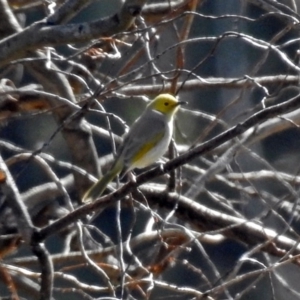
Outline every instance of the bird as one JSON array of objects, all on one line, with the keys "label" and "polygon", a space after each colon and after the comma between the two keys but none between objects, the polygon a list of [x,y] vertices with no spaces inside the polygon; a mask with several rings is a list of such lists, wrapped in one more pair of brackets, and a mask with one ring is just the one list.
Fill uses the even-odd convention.
[{"label": "bird", "polygon": [[166,92],[155,97],[146,107],[144,111],[136,121],[132,125],[128,132],[125,136],[122,144],[118,150],[114,161],[110,170],[86,191],[82,199],[83,204],[95,200],[102,195],[107,186],[113,179],[119,175],[121,178],[130,171],[136,168],[144,168],[154,163],[162,157],[168,148],[173,134],[173,119],[178,110],[181,105],[186,104],[184,101],[178,101],[176,97]]}]

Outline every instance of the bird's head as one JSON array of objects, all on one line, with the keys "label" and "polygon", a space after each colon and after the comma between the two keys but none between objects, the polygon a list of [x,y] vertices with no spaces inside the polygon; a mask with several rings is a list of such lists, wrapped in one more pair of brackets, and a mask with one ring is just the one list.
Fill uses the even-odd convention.
[{"label": "bird's head", "polygon": [[170,94],[160,94],[153,100],[148,104],[147,109],[155,110],[163,114],[167,115],[171,117],[176,113],[180,105],[186,104],[186,102],[182,101],[178,101],[175,97]]}]

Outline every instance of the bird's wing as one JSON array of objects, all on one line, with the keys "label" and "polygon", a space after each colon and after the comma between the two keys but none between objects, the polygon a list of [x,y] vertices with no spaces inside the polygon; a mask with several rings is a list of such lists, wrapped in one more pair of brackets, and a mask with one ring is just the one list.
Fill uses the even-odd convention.
[{"label": "bird's wing", "polygon": [[162,114],[155,112],[151,112],[151,115],[148,111],[148,114],[142,115],[132,126],[125,138],[121,151],[120,155],[122,155],[124,159],[124,168],[128,169],[132,163],[132,159],[139,159],[139,153],[141,150],[144,154],[152,149],[151,141],[155,145],[160,142],[161,138],[163,138],[167,128],[167,125],[163,118]]}]

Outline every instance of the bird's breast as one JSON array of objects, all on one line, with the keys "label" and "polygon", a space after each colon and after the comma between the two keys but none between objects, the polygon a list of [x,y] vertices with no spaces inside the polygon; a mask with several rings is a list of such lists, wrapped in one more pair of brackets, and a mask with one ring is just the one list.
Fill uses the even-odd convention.
[{"label": "bird's breast", "polygon": [[170,121],[166,127],[164,132],[156,135],[151,141],[149,141],[143,145],[134,158],[132,162],[132,167],[129,169],[139,168],[143,168],[148,166],[154,163],[158,160],[164,155],[167,150],[172,137],[173,129],[173,125]]}]

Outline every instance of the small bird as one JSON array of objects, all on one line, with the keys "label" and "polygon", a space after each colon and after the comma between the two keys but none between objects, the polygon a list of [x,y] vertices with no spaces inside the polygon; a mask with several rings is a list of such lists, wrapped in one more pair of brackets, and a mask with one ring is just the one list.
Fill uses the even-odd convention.
[{"label": "small bird", "polygon": [[124,175],[135,168],[143,168],[149,166],[163,156],[167,149],[173,134],[173,119],[180,105],[186,104],[187,102],[179,101],[173,96],[169,94],[160,94],[148,104],[145,110],[139,118],[135,121],[126,135],[113,163],[111,169],[106,174],[87,190],[83,197],[82,202],[88,202],[93,201],[101,196],[109,183],[119,174]]}]

